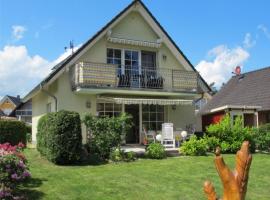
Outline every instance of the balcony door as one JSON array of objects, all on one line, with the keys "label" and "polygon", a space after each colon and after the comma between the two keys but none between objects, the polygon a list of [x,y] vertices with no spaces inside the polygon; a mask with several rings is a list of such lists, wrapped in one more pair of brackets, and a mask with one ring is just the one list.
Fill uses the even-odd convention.
[{"label": "balcony door", "polygon": [[124,56],[125,68],[125,74],[129,76],[130,84],[131,87],[133,88],[140,87],[140,73],[139,56],[139,51],[127,50],[124,51],[125,57]]},{"label": "balcony door", "polygon": [[141,53],[141,60],[142,70],[146,69],[149,70],[156,70],[156,54],[155,52],[143,51]]}]

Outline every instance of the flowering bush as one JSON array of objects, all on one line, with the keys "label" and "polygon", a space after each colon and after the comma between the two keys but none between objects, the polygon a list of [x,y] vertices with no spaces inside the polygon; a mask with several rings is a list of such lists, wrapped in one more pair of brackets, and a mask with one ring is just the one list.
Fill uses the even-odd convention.
[{"label": "flowering bush", "polygon": [[21,183],[31,176],[27,166],[27,161],[22,151],[24,147],[25,146],[21,143],[15,146],[10,145],[9,143],[4,143],[6,144],[0,144],[0,184],[1,182],[0,189],[0,199],[16,199],[13,195],[13,191],[16,189],[17,185]]}]

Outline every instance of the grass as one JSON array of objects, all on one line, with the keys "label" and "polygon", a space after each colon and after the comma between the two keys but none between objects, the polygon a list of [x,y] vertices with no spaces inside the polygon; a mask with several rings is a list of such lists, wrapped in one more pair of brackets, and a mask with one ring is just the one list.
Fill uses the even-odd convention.
[{"label": "grass", "polygon": [[[40,157],[37,151],[33,149],[27,149],[25,152],[29,162],[33,180],[24,187],[24,191],[29,197],[29,199],[78,199],[119,200],[123,199],[128,200],[147,200],[151,199],[160,200],[178,200],[206,200],[202,187],[204,181],[208,179],[213,182],[219,195],[221,195],[221,186],[218,175],[215,169],[212,155],[204,157],[182,157],[170,158],[162,160],[152,160],[144,159],[129,163],[109,164],[94,166],[57,166]],[[262,154],[254,154],[250,172],[250,176],[247,195],[247,200],[267,200],[270,196],[270,155]],[[234,165],[234,155],[225,155],[225,161],[232,166]]]}]

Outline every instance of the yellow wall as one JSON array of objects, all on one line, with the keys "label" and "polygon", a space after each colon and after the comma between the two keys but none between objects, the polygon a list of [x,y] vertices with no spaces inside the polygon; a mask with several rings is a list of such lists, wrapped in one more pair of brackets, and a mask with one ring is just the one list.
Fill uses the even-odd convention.
[{"label": "yellow wall", "polygon": [[173,123],[176,130],[182,128],[180,129],[185,129],[187,125],[192,124],[196,125],[195,112],[195,107],[192,105],[186,105],[180,106],[176,106],[176,110],[173,110],[171,106],[168,106],[168,121]]},{"label": "yellow wall", "polygon": [[[86,113],[92,113],[94,116],[96,113],[96,95],[89,95],[77,94],[72,91],[70,87],[69,75],[66,71],[65,73],[61,75],[57,81],[56,81],[49,87],[48,91],[56,96],[58,101],[58,110],[64,110],[75,111],[79,113],[81,117]],[[55,111],[55,103],[54,99],[50,97],[44,92],[40,92],[39,94],[35,96],[32,100],[33,109],[32,114],[33,112],[32,133],[32,139],[35,143],[36,139],[37,127],[37,123],[39,118],[46,113],[46,107],[47,103],[52,103],[52,111]],[[86,130],[84,126],[82,126],[83,132],[83,142],[87,141],[86,140]],[[90,109],[86,107],[86,102],[91,101],[91,107]]]},{"label": "yellow wall", "polygon": [[[106,52],[107,48],[127,49],[151,51],[156,52],[157,58],[157,65],[159,68],[180,69],[184,70],[184,68],[178,61],[169,49],[168,49],[163,43],[159,49],[155,48],[145,47],[130,45],[118,44],[112,43],[107,41],[107,36],[104,36],[103,38],[93,45],[93,47],[89,49],[86,53],[79,58],[79,61],[84,61],[102,63],[106,63]],[[156,42],[157,39],[159,39],[157,35],[145,21],[137,12],[132,12],[121,21],[112,30],[112,37],[118,37],[128,39],[132,39],[139,40]],[[163,59],[163,56],[166,56],[166,59]]]}]

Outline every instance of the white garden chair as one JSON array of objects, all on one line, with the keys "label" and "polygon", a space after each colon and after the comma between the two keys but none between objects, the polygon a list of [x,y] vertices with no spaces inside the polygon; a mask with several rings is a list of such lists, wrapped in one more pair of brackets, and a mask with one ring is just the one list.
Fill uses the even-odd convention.
[{"label": "white garden chair", "polygon": [[162,126],[162,135],[161,144],[166,148],[175,148],[175,142],[173,130],[173,123],[163,123]]}]

